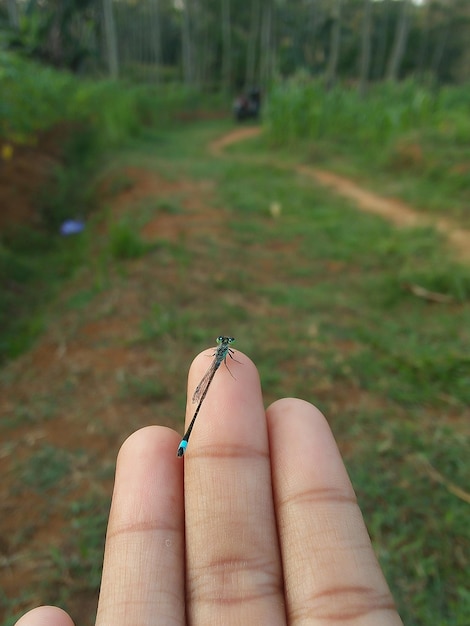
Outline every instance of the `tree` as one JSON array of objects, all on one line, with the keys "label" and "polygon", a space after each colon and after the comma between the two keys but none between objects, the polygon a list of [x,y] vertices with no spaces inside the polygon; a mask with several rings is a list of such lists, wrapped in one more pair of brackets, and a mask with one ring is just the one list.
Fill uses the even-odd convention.
[{"label": "tree", "polygon": [[183,72],[185,85],[192,86],[194,82],[193,53],[193,45],[192,28],[190,8],[190,4],[189,0],[185,0],[182,13],[183,20],[182,27],[182,45],[183,67]]},{"label": "tree", "polygon": [[247,44],[246,59],[245,88],[253,86],[255,82],[256,62],[256,55],[260,24],[260,0],[252,0],[251,5],[250,25]]},{"label": "tree", "polygon": [[431,22],[432,6],[429,2],[425,4],[422,13],[422,20],[419,25],[420,36],[419,37],[419,43],[416,49],[417,50],[416,63],[416,74],[422,79],[424,76],[426,68],[426,58],[428,50],[431,27]]},{"label": "tree", "polygon": [[230,0],[222,0],[221,15],[222,23],[221,27],[222,33],[222,66],[221,70],[222,76],[222,82],[224,89],[228,92],[230,91],[232,76],[232,54],[231,29]]},{"label": "tree", "polygon": [[319,33],[322,19],[320,13],[318,0],[310,0],[308,9],[309,8],[306,20],[308,37],[304,48],[305,52],[304,56],[308,66],[314,69],[317,63],[317,37]]},{"label": "tree", "polygon": [[267,88],[273,75],[275,63],[274,59],[275,53],[274,47],[273,28],[274,13],[273,0],[264,0],[262,4],[261,23],[261,31],[260,35],[261,43],[260,66],[260,75],[259,84],[265,89]]},{"label": "tree", "polygon": [[399,18],[397,24],[392,50],[390,54],[386,77],[389,81],[397,81],[399,77],[402,61],[404,56],[409,28],[410,14],[410,5],[409,0],[401,0],[402,4]]},{"label": "tree", "polygon": [[391,19],[392,0],[383,0],[378,8],[376,3],[374,3],[377,15],[376,24],[376,29],[375,38],[376,42],[374,58],[372,69],[372,75],[375,80],[383,79],[385,75],[390,25]]},{"label": "tree", "polygon": [[371,38],[372,22],[371,17],[372,13],[372,9],[370,0],[364,0],[364,11],[362,27],[361,49],[360,64],[359,89],[360,94],[364,96],[366,92],[369,78],[371,53]]},{"label": "tree", "polygon": [[160,67],[162,60],[162,48],[161,25],[161,21],[160,0],[150,0],[151,6],[151,17],[152,19],[151,30],[153,54],[153,58],[156,68],[156,74],[155,74],[157,83],[160,82]]},{"label": "tree", "polygon": [[332,25],[330,33],[330,45],[328,61],[325,78],[325,84],[327,88],[331,88],[337,80],[337,71],[340,52],[341,30],[341,16],[342,0],[336,0],[332,16]]},{"label": "tree", "polygon": [[112,0],[103,0],[103,12],[105,36],[106,54],[109,72],[112,78],[117,78],[119,74],[119,68],[118,53],[116,31],[112,2]]},{"label": "tree", "polygon": [[346,79],[358,77],[358,91],[364,94],[369,80],[397,80],[408,75],[424,77],[434,74],[439,82],[463,81],[470,75],[470,0],[425,0],[419,4],[412,0],[106,0],[0,0],[4,17],[12,27],[6,40],[9,45],[54,66],[77,70],[88,69],[93,60],[102,64],[100,49],[112,76],[131,70],[133,78],[145,77],[148,73],[159,81],[163,75],[163,64],[169,71],[164,75],[183,76],[186,84],[198,88],[217,87],[229,91],[234,88],[267,87],[276,71],[287,77],[304,67],[316,74],[323,73],[326,87],[331,87],[340,75]]},{"label": "tree", "polygon": [[19,30],[19,21],[18,8],[15,0],[8,0],[7,5],[8,17],[10,26],[15,30]]}]

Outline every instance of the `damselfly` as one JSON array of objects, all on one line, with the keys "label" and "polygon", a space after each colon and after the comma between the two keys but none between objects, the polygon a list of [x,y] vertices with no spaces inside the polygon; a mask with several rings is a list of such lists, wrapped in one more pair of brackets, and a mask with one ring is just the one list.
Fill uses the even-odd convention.
[{"label": "damselfly", "polygon": [[198,403],[193,417],[190,424],[179,445],[177,452],[177,457],[183,457],[196,419],[215,374],[222,362],[226,363],[227,356],[233,359],[234,352],[230,347],[231,343],[236,340],[232,337],[219,336],[216,341],[218,345],[216,351],[213,356],[214,358],[209,368],[194,392],[192,399],[193,403]]}]

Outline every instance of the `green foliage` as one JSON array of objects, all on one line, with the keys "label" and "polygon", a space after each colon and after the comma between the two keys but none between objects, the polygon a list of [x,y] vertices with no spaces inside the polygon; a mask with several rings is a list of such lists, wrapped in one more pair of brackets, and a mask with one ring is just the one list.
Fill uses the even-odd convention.
[{"label": "green foliage", "polygon": [[34,340],[44,329],[43,314],[62,283],[83,260],[87,246],[87,240],[85,234],[64,239],[50,233],[24,228],[4,235],[0,243],[0,281],[3,287],[0,291],[0,362],[6,358],[16,356],[31,345]]},{"label": "green foliage", "polygon": [[134,223],[127,219],[123,219],[112,224],[110,228],[109,239],[109,247],[112,257],[118,260],[126,260],[138,258],[142,256],[151,250],[153,246],[143,241]]},{"label": "green foliage", "polygon": [[43,224],[51,232],[58,232],[60,225],[66,220],[72,218],[83,218],[89,213],[93,205],[93,192],[91,188],[83,184],[84,171],[79,167],[74,169],[56,168],[47,184],[40,190],[37,201]]},{"label": "green foliage", "polygon": [[[146,303],[134,346],[155,364],[155,349],[145,354],[148,345],[158,345],[158,363],[165,363],[168,379],[153,380],[146,371],[142,377],[131,368],[120,381],[125,400],[148,409],[146,402],[183,402],[178,377],[192,353],[217,332],[234,332],[241,348],[255,360],[261,374],[266,404],[280,396],[297,396],[311,400],[325,410],[345,456],[378,555],[406,623],[421,626],[425,624],[467,625],[470,612],[465,556],[469,548],[467,504],[417,469],[417,460],[424,458],[441,474],[465,489],[468,482],[468,435],[459,422],[467,416],[470,390],[468,350],[470,282],[469,270],[451,261],[441,236],[431,228],[399,230],[378,218],[357,212],[350,205],[283,167],[260,164],[257,155],[215,158],[204,148],[223,128],[219,125],[191,125],[159,135],[158,142],[134,144],[132,158],[156,167],[171,180],[186,178],[215,181],[217,212],[209,208],[210,228],[195,228],[186,236],[158,248],[158,262],[134,264],[137,270],[126,286],[118,272],[109,274],[111,301],[118,308],[117,293],[131,285],[133,300]],[[105,521],[99,499],[78,510],[72,549],[55,555],[60,577],[52,588],[63,589],[64,572],[74,573],[73,585],[98,584]],[[136,207],[132,206],[132,223],[124,218],[110,226],[106,262],[139,256],[147,250],[138,230]],[[4,243],[3,255],[7,270],[24,281],[36,267],[19,253],[29,249],[27,238]],[[80,325],[86,323],[86,305],[90,303],[89,316],[104,311],[92,302],[94,290],[89,284],[67,303],[79,310]],[[168,221],[180,206],[189,211],[179,192],[165,192],[164,201],[155,200],[154,210],[166,211]],[[63,485],[69,459],[52,450],[61,463],[52,463],[51,489]],[[417,297],[407,287],[412,284],[450,296],[450,301],[439,304]],[[276,156],[265,150],[261,156],[270,164]],[[269,211],[272,201],[280,204],[277,213]],[[68,249],[81,238],[62,242]],[[133,312],[133,323],[139,324],[138,309]],[[45,459],[33,457],[34,466]],[[34,243],[39,250],[46,240]],[[158,154],[163,141],[166,151]]]},{"label": "green foliage", "polygon": [[133,84],[122,81],[105,80],[101,81],[80,80],[70,74],[51,69],[21,58],[16,55],[0,50],[0,90],[2,97],[0,104],[0,137],[12,141],[34,143],[37,133],[65,120],[78,123],[79,136],[75,141],[94,142],[95,149],[106,150],[115,148],[122,142],[134,138],[147,126],[163,126],[178,111],[197,106],[197,100],[191,90],[177,85],[169,85],[163,90],[154,86]]},{"label": "green foliage", "polygon": [[[463,451],[468,444],[467,428],[453,419],[459,414],[464,424],[470,404],[469,314],[470,274],[468,268],[452,262],[444,251],[442,238],[431,228],[397,230],[379,219],[356,212],[336,198],[273,167],[230,162],[221,181],[226,205],[235,207],[231,233],[244,247],[244,267],[262,266],[265,278],[257,283],[252,270],[243,285],[235,284],[245,301],[262,298],[258,305],[270,313],[260,325],[253,314],[244,327],[244,339],[261,372],[265,393],[310,398],[324,409],[340,443],[345,447],[348,467],[377,553],[406,624],[465,625],[470,618],[470,602],[462,590],[466,588],[466,560],[460,556],[469,549],[468,504],[418,470],[420,455],[443,475],[466,490],[469,468]],[[406,288],[411,283],[452,297],[447,303],[438,304],[418,298]],[[272,220],[265,209],[271,199],[279,201],[282,211]],[[272,381],[271,372],[283,373]]]},{"label": "green foliage", "polygon": [[[197,28],[185,31],[184,2],[121,1],[112,3],[121,75],[134,81],[165,84],[181,81],[181,77],[207,91],[222,87],[232,93],[247,81],[264,87],[270,83],[275,72],[288,77],[303,67],[316,76],[325,75],[332,55],[332,30],[336,21],[331,2],[325,0],[261,3],[258,13],[253,13],[250,2],[238,2],[236,11],[231,12],[227,23],[221,24],[220,3],[207,0],[198,20],[193,14]],[[19,29],[8,29],[5,16],[5,39],[13,49],[57,67],[97,74],[105,70],[106,41],[100,3],[96,0],[24,0],[17,3],[21,17]],[[469,21],[467,0],[455,0],[446,2],[410,2],[407,35],[399,72],[400,78],[414,76],[441,84],[467,81],[469,75],[467,49]],[[369,76],[372,81],[384,80],[391,57],[404,2],[369,2],[371,13],[371,58]],[[362,51],[365,4],[363,0],[343,0],[337,72],[342,79],[357,80]],[[187,43],[192,52],[189,64],[183,59],[182,50]],[[258,50],[253,75],[249,77],[252,53]],[[275,23],[276,36],[266,38]]]},{"label": "green foliage", "polygon": [[[40,232],[29,229],[4,234],[0,246],[0,276],[5,287],[0,293],[0,320],[2,331],[0,342],[0,360],[17,355],[29,345],[43,328],[42,311],[65,278],[82,262],[86,247],[86,235],[59,241],[57,233],[62,222],[71,218],[88,218],[95,205],[95,170],[105,155],[146,132],[149,127],[157,129],[167,125],[177,111],[192,106],[191,92],[183,88],[169,87],[163,92],[153,87],[132,85],[121,82],[80,80],[69,74],[48,68],[0,50],[0,143],[36,145],[38,134],[59,124],[65,128],[60,164],[50,173],[42,189],[36,190],[37,206],[42,221]],[[134,227],[128,222],[119,222],[110,229],[110,250],[115,259],[137,258],[149,250]],[[175,205],[165,207],[169,211],[178,209]],[[119,189],[130,181],[121,181]]]},{"label": "green foliage", "polygon": [[57,554],[58,562],[63,564],[57,575],[63,580],[63,572],[70,572],[93,592],[99,588],[102,573],[101,568],[104,544],[103,539],[105,535],[108,518],[109,504],[109,498],[99,493],[91,493],[70,505],[70,516],[72,520],[73,535],[69,538],[70,544],[70,552]]},{"label": "green foliage", "polygon": [[0,138],[16,141],[17,143],[34,142],[36,134],[40,131],[49,128],[58,121],[68,117],[68,104],[76,88],[76,82],[72,76],[51,69],[32,62],[28,62],[15,55],[4,51],[0,49],[0,91],[2,95],[0,102]]},{"label": "green foliage", "polygon": [[272,145],[294,147],[308,154],[308,158],[318,163],[330,158],[329,168],[341,168],[341,159],[348,161],[346,173],[353,171],[368,177],[370,185],[378,177],[388,178],[390,193],[396,195],[402,193],[403,197],[419,207],[427,207],[429,211],[441,211],[444,206],[456,216],[469,223],[468,198],[470,191],[470,126],[469,109],[470,91],[469,87],[449,87],[433,91],[411,80],[399,84],[387,83],[373,86],[364,99],[357,90],[339,86],[326,91],[321,82],[313,80],[305,73],[301,74],[276,86],[269,96],[264,118],[264,125],[267,139]]},{"label": "green foliage", "polygon": [[357,144],[367,142],[368,150],[374,146],[381,149],[396,138],[417,129],[437,129],[444,137],[453,138],[459,133],[459,141],[468,142],[470,135],[470,125],[467,114],[469,93],[467,88],[449,88],[434,92],[410,80],[399,84],[385,83],[372,87],[366,98],[361,97],[358,90],[338,86],[326,91],[321,81],[311,79],[306,73],[300,73],[292,78],[274,87],[269,96],[265,119],[268,135],[273,141],[282,143],[302,138],[315,139],[326,137],[333,140]]}]

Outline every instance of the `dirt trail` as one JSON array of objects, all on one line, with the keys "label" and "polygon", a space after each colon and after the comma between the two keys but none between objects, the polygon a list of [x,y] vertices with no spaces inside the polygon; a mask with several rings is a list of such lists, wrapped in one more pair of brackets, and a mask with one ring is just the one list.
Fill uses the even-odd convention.
[{"label": "dirt trail", "polygon": [[[318,183],[331,189],[338,194],[354,201],[358,209],[384,218],[398,227],[408,227],[431,226],[447,237],[460,260],[470,262],[470,231],[461,228],[451,220],[444,218],[431,218],[420,213],[412,207],[401,201],[391,198],[384,197],[363,188],[352,180],[340,175],[321,169],[305,165],[292,166],[300,174],[313,179]],[[260,134],[262,129],[255,127],[237,129],[219,138],[210,144],[210,151],[215,155],[221,155],[226,147],[233,144],[256,136]]]}]

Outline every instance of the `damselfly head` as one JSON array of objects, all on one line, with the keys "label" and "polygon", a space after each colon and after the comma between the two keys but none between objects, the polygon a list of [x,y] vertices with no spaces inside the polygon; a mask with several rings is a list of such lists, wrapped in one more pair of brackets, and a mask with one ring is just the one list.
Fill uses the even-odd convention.
[{"label": "damselfly head", "polygon": [[216,340],[217,344],[226,343],[226,344],[230,344],[235,341],[235,338],[231,337],[219,336]]}]

